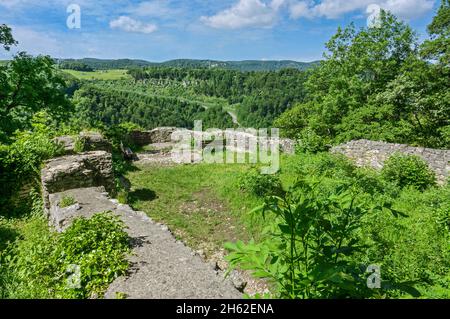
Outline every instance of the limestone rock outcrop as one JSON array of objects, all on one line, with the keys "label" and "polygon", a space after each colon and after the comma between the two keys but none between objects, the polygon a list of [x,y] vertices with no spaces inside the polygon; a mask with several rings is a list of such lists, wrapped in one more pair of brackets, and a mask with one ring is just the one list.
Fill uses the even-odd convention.
[{"label": "limestone rock outcrop", "polygon": [[[70,226],[74,219],[81,217],[90,218],[96,213],[113,210],[115,206],[113,203],[105,199],[108,198],[108,194],[103,186],[101,187],[93,187],[72,189],[52,194],[49,195],[49,224],[55,227],[58,232],[62,232],[69,226]],[[74,204],[67,207],[61,207],[61,201],[68,197],[72,198],[75,201]]]},{"label": "limestone rock outcrop", "polygon": [[65,154],[70,155],[70,154],[74,154],[76,153],[75,148],[76,142],[76,138],[72,136],[58,136],[60,137],[56,137],[54,140],[55,143],[60,145],[64,148]]},{"label": "limestone rock outcrop", "polygon": [[102,134],[97,132],[81,132],[79,136],[79,140],[80,139],[83,146],[83,151],[102,151],[111,152],[112,150],[112,146],[110,142],[108,140],[104,138]]},{"label": "limestone rock outcrop", "polygon": [[[54,142],[62,146],[64,149],[66,155],[70,155],[75,154],[79,151],[83,152],[92,151],[101,151],[112,152],[112,145],[108,140],[104,138],[102,134],[98,132],[82,132],[77,136],[61,136],[54,138]],[[79,142],[78,146],[80,149],[76,149]]]},{"label": "limestone rock outcrop", "polygon": [[135,145],[142,146],[155,143],[166,143],[171,142],[171,136],[173,132],[177,131],[177,128],[173,127],[162,127],[147,131],[139,131],[137,130],[130,133],[130,139]]},{"label": "limestone rock outcrop", "polygon": [[71,189],[103,186],[109,194],[115,191],[115,183],[112,162],[112,158],[111,154],[104,151],[96,151],[66,156],[53,159],[46,162],[44,167],[41,172],[41,179],[43,191],[44,203],[46,210],[50,209],[49,200],[49,194],[59,193]]}]

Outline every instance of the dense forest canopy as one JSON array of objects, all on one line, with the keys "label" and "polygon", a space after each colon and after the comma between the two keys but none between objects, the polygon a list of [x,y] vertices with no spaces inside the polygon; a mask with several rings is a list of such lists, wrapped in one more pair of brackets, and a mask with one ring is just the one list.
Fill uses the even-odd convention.
[{"label": "dense forest canopy", "polygon": [[275,125],[282,127],[288,136],[313,140],[321,147],[329,143],[337,143],[362,138],[435,147],[450,147],[450,124],[449,120],[450,108],[449,38],[450,22],[448,1],[444,1],[429,29],[430,39],[419,45],[415,31],[389,13],[382,11],[379,26],[365,28],[358,30],[352,25],[344,29],[339,29],[327,44],[328,52],[320,66],[312,72],[306,83],[307,99],[282,115]]},{"label": "dense forest canopy", "polygon": [[154,67],[166,67],[189,68],[207,68],[233,70],[242,72],[261,71],[276,71],[289,68],[301,70],[306,70],[315,67],[319,62],[300,62],[287,60],[279,61],[269,61],[255,60],[233,61],[198,60],[186,59],[178,59],[164,62],[157,64],[153,64]]},{"label": "dense forest canopy", "polygon": [[165,81],[171,83],[181,83],[186,87],[191,88],[196,94],[224,98],[231,104],[237,104],[237,116],[241,125],[252,127],[270,127],[274,119],[291,107],[294,103],[303,101],[305,96],[304,85],[307,76],[305,72],[294,69],[287,69],[278,71],[258,72],[244,72],[215,69],[156,68],[146,68],[144,69],[131,69],[129,72],[136,82],[144,82],[150,80]]},{"label": "dense forest canopy", "polygon": [[230,116],[220,108],[210,108],[206,109],[198,103],[178,99],[169,97],[149,96],[131,91],[127,91],[103,88],[99,86],[91,85],[83,87],[74,94],[74,101],[76,105],[76,119],[73,119],[82,126],[93,127],[97,126],[101,123],[109,126],[113,126],[125,122],[132,122],[144,128],[149,129],[164,126],[172,126],[177,127],[192,128],[195,120],[203,120],[204,127],[209,128],[219,128],[234,127]]},{"label": "dense forest canopy", "polygon": [[76,63],[76,64],[80,63],[89,67],[96,70],[121,69],[126,69],[134,67],[142,67],[147,66],[152,63],[143,60],[123,59],[115,59],[117,60],[109,59],[82,58],[84,59],[55,59],[56,63],[60,64],[61,68],[64,68],[66,65]]}]

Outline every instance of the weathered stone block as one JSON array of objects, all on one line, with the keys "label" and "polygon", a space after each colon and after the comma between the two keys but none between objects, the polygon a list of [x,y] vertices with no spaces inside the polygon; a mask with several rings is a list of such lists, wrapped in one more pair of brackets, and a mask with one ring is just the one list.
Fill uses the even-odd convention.
[{"label": "weathered stone block", "polygon": [[79,136],[79,140],[80,139],[83,146],[83,151],[102,151],[111,152],[112,150],[112,146],[110,142],[108,140],[104,138],[102,134],[97,132],[81,132]]},{"label": "weathered stone block", "polygon": [[161,127],[159,128],[154,129],[148,133],[150,133],[151,144],[152,143],[163,143],[172,142],[172,137],[171,139],[172,133],[173,133],[178,130],[177,128],[173,127]]},{"label": "weathered stone block", "polygon": [[[116,207],[109,199],[104,187],[90,187],[88,188],[83,188],[73,189],[49,195],[49,224],[55,227],[56,230],[60,232],[69,226],[70,226],[74,219],[81,217],[90,218],[97,213],[107,211],[111,211]],[[73,205],[66,207],[60,207],[61,200],[66,197],[71,197],[76,201]]]},{"label": "weathered stone block", "polygon": [[96,151],[61,157],[47,161],[45,166],[41,172],[41,177],[45,208],[49,210],[49,194],[56,193],[72,189],[88,187],[93,187],[104,186],[109,193],[114,192],[115,188],[115,183],[112,162],[112,158],[111,154],[104,151]]},{"label": "weathered stone block", "polygon": [[56,137],[54,140],[54,142],[60,145],[64,148],[65,154],[70,155],[70,154],[74,154],[76,153],[75,150],[76,138],[72,136],[59,136],[61,137]]},{"label": "weathered stone block", "polygon": [[142,146],[147,145],[152,143],[151,137],[151,133],[148,131],[133,131],[129,133],[129,138],[132,143],[138,146]]}]

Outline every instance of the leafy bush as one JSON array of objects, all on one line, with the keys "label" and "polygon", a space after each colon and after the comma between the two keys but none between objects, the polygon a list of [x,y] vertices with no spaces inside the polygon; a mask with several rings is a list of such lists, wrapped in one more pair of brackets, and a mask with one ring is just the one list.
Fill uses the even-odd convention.
[{"label": "leafy bush", "polygon": [[129,197],[129,193],[127,191],[123,190],[122,190],[118,192],[117,196],[117,200],[118,200],[120,204],[128,204]]},{"label": "leafy bush", "polygon": [[85,151],[85,139],[83,137],[79,136],[78,135],[75,139],[74,147],[74,151],[77,153],[80,153]]},{"label": "leafy bush", "polygon": [[13,221],[10,222],[10,229],[15,229],[19,236],[5,249],[0,252],[0,298],[22,298],[26,299],[39,298],[51,298],[55,297],[53,277],[56,277],[52,263],[54,248],[56,244],[56,234],[50,233],[48,229],[48,222],[44,217],[31,216],[15,222],[18,224],[24,224],[15,226]]},{"label": "leafy bush", "polygon": [[[450,274],[450,238],[448,213],[450,209],[450,188],[433,188],[422,192],[413,188],[405,188],[393,202],[391,206],[408,214],[408,218],[396,218],[383,214],[377,214],[368,219],[365,227],[366,239],[365,244],[367,248],[360,260],[375,259],[381,266],[383,280],[414,282],[423,295],[429,298],[447,298],[450,294],[449,281],[444,285],[445,280]],[[391,291],[389,297],[395,298],[401,296],[400,291]],[[438,287],[445,288],[439,291]]]},{"label": "leafy bush", "polygon": [[[247,246],[240,242],[236,244],[227,243],[226,247],[231,253],[226,257],[232,268],[240,265],[241,269],[253,270],[253,276],[270,279],[276,286],[277,297],[286,298],[314,298],[369,297],[378,295],[379,291],[368,289],[366,267],[376,262],[372,260],[364,265],[355,258],[356,253],[364,251],[362,243],[364,220],[377,211],[383,211],[383,207],[371,207],[364,199],[360,199],[357,193],[350,189],[341,188],[324,200],[318,194],[322,191],[318,182],[300,181],[294,185],[284,197],[270,196],[262,207],[256,208],[263,213],[275,215],[276,220],[268,225],[266,229],[267,239],[260,243],[250,242]],[[405,284],[400,285],[384,282],[384,287],[408,288],[409,292],[418,293],[415,289]]]},{"label": "leafy bush", "polygon": [[267,175],[261,174],[256,167],[244,173],[240,178],[238,182],[239,188],[248,192],[256,196],[262,197],[268,194],[282,194],[282,187],[280,179],[277,175]]},{"label": "leafy bush", "polygon": [[396,183],[398,186],[403,187],[411,186],[423,191],[428,188],[436,185],[436,178],[434,173],[428,166],[426,162],[417,156],[394,154],[384,164],[381,174],[384,179]]},{"label": "leafy bush", "polygon": [[299,161],[298,172],[305,176],[310,175],[314,175],[333,178],[353,177],[355,172],[355,165],[350,161],[342,155],[338,155],[327,153],[320,153],[315,156],[308,156],[305,154],[302,155],[302,159]]},{"label": "leafy bush", "polygon": [[114,150],[120,152],[121,143],[124,147],[129,147],[132,149],[137,149],[137,146],[135,145],[130,137],[130,133],[134,131],[140,131],[144,130],[138,125],[130,122],[125,122],[118,125],[107,127],[102,127],[102,131],[105,137],[112,143]]},{"label": "leafy bush", "polygon": [[39,179],[40,170],[40,166],[43,161],[58,155],[62,153],[62,147],[55,144],[46,133],[38,132],[17,132],[14,137],[13,143],[9,145],[0,145],[0,183],[3,185],[8,185],[8,187],[3,187],[0,191],[0,215],[11,215],[15,209],[11,202],[12,198],[25,183]]},{"label": "leafy bush", "polygon": [[315,153],[325,151],[329,149],[330,140],[319,135],[313,130],[309,128],[304,128],[298,135],[297,151],[304,152],[308,152]]},{"label": "leafy bush", "polygon": [[[3,298],[87,298],[101,296],[103,292],[113,280],[124,273],[129,265],[124,256],[129,250],[129,241],[122,221],[116,216],[106,212],[94,215],[91,219],[78,218],[63,234],[50,233],[43,217],[35,217],[24,227],[22,240],[18,240],[0,255],[0,263],[4,272],[0,272],[0,289],[3,293]],[[76,268],[79,268],[79,286],[68,286],[72,275],[77,275]]]},{"label": "leafy bush", "polygon": [[[421,295],[427,298],[447,298],[450,294],[450,287],[448,283],[450,264],[450,186],[434,187],[423,191],[413,187],[400,188],[395,181],[385,180],[377,170],[357,168],[342,157],[326,153],[304,153],[282,158],[282,170],[280,176],[284,185],[296,185],[296,178],[307,180],[307,185],[318,185],[313,187],[298,185],[288,190],[286,196],[270,197],[266,199],[265,212],[263,222],[267,227],[262,234],[254,235],[255,241],[245,244],[241,243],[227,244],[227,248],[231,251],[230,258],[232,266],[253,270],[258,277],[264,274],[275,283],[276,288],[273,292],[276,296],[291,296],[285,288],[290,286],[286,268],[289,263],[289,232],[283,234],[279,225],[289,225],[289,208],[298,221],[297,228],[308,227],[313,233],[304,238],[313,242],[308,250],[311,254],[316,253],[317,260],[326,260],[326,255],[316,245],[322,243],[326,246],[334,246],[326,242],[339,227],[334,218],[343,213],[333,208],[336,196],[347,193],[356,196],[356,203],[361,205],[365,212],[350,228],[354,227],[354,243],[357,247],[349,254],[341,253],[338,259],[344,258],[347,265],[378,265],[381,269],[381,290],[368,291],[357,285],[347,291],[326,282],[322,288],[315,287],[309,298],[369,297],[382,298],[401,298]],[[298,254],[302,253],[305,240],[298,237],[303,233],[299,232],[295,235]],[[324,219],[332,220],[332,228],[325,231],[325,224],[315,224]],[[356,272],[361,280],[368,277],[362,272]],[[298,279],[303,288],[309,282]],[[257,210],[252,215],[259,216],[262,210]],[[303,270],[303,256],[298,267]],[[302,298],[308,297],[303,293],[295,297]],[[355,272],[343,272],[354,276]],[[308,265],[315,265],[309,261]]]},{"label": "leafy bush", "polygon": [[108,213],[95,214],[90,220],[82,218],[75,220],[71,227],[61,234],[55,254],[60,272],[66,271],[70,265],[79,265],[81,272],[81,288],[70,290],[66,293],[71,297],[89,297],[94,293],[101,294],[103,289],[116,278],[125,272],[128,267],[128,263],[123,256],[129,249],[128,235],[124,230],[124,224],[118,217]]}]

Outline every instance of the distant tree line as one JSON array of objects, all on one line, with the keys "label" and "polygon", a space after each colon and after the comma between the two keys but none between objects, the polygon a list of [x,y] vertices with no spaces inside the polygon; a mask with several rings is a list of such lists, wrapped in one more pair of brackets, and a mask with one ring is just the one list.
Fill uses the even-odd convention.
[{"label": "distant tree line", "polygon": [[150,65],[152,63],[145,61],[141,60],[121,59],[114,60],[108,59],[83,58],[84,59],[60,59],[56,61],[60,64],[67,64],[78,63],[86,65],[95,70],[123,69],[126,69],[136,67],[141,67]]},{"label": "distant tree line", "polygon": [[153,63],[148,66],[159,67],[191,68],[223,69],[228,70],[234,70],[243,72],[260,71],[275,71],[289,68],[301,70],[306,70],[316,66],[318,62],[313,62],[309,63],[285,60],[281,61],[266,61],[256,60],[234,61],[199,60],[187,59],[178,59],[176,60],[172,60],[160,63]]},{"label": "distant tree line", "polygon": [[86,64],[81,62],[63,62],[59,64],[59,67],[62,69],[67,69],[79,71],[88,72],[93,72],[94,70],[93,68]]},{"label": "distant tree line", "polygon": [[110,59],[105,59],[85,58],[83,59],[60,59],[59,63],[69,63],[76,62],[85,64],[97,70],[120,69],[124,69],[144,67],[170,67],[174,68],[205,69],[218,69],[233,70],[245,72],[254,71],[275,71],[288,68],[303,70],[313,68],[318,65],[318,61],[312,62],[301,62],[285,60],[281,61],[264,61],[258,60],[236,61],[222,61],[208,60],[186,59],[178,59],[161,62],[151,62],[143,60],[121,59],[114,60]]}]

